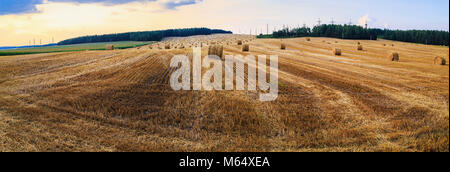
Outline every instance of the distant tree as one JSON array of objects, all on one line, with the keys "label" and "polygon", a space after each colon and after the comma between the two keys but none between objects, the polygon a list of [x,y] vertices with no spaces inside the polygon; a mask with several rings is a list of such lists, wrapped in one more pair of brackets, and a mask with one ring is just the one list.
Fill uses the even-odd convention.
[{"label": "distant tree", "polygon": [[200,28],[189,28],[185,29],[176,29],[164,30],[154,31],[132,32],[115,34],[95,35],[89,36],[85,36],[69,39],[59,42],[58,45],[66,45],[73,44],[88,43],[105,42],[128,41],[160,41],[166,37],[182,37],[198,35],[222,34],[230,34],[233,32],[216,29]]}]

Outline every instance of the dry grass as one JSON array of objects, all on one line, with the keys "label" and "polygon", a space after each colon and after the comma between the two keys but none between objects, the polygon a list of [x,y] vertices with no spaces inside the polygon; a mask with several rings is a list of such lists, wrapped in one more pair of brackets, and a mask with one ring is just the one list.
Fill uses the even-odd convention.
[{"label": "dry grass", "polygon": [[362,45],[358,45],[357,48],[358,51],[362,51],[363,50],[363,46]]},{"label": "dry grass", "polygon": [[333,51],[333,55],[337,56],[341,56],[342,54],[342,50],[338,48],[333,48],[332,53]]},{"label": "dry grass", "polygon": [[398,63],[399,59],[399,54],[397,52],[393,52],[388,55],[388,60],[391,61],[397,61]]},{"label": "dry grass", "polygon": [[286,44],[282,43],[281,42],[280,49],[282,50],[286,50]]},{"label": "dry grass", "polygon": [[221,58],[222,59],[224,59],[223,52],[223,46],[221,45],[213,45],[209,47],[208,50],[208,55],[215,55]]},{"label": "dry grass", "polygon": [[244,44],[242,47],[242,51],[244,52],[248,52],[250,49],[250,48],[249,44]]},{"label": "dry grass", "polygon": [[445,58],[441,57],[437,56],[439,57],[435,57],[434,62],[434,64],[439,65],[446,65],[446,62]]},{"label": "dry grass", "polygon": [[[224,54],[279,54],[279,97],[275,102],[259,102],[255,91],[172,91],[169,85],[169,76],[175,69],[169,68],[170,57],[182,53],[192,57],[191,49],[151,50],[146,48],[109,51],[95,51],[0,57],[0,151],[257,151],[449,151],[449,66],[429,64],[437,56],[448,58],[449,49],[445,47],[421,45],[388,41],[363,41],[365,51],[356,51],[354,40],[339,40],[339,47],[345,53],[338,57],[330,54],[331,45],[324,43],[336,41],[328,38],[314,38],[315,41],[307,42],[302,39],[286,39],[282,42],[289,47],[289,51],[280,50],[278,40],[268,39],[253,40],[248,43],[252,48],[251,52],[242,53],[241,46],[234,44],[224,47]],[[170,39],[173,44],[193,45],[192,38],[203,41],[232,42],[239,40],[252,40],[236,35]],[[392,63],[385,60],[387,52],[398,51],[402,56],[402,63]],[[396,43],[396,48],[381,45]],[[165,47],[162,42],[158,47]],[[208,49],[204,48],[204,56]]]},{"label": "dry grass", "polygon": [[106,45],[106,50],[114,50],[115,49],[114,45]]}]

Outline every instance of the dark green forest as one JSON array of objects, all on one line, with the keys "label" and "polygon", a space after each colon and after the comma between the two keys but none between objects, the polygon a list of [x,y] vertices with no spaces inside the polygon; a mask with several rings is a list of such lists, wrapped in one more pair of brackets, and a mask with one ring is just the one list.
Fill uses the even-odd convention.
[{"label": "dark green forest", "polygon": [[405,31],[401,30],[371,29],[367,29],[360,26],[352,25],[331,25],[323,24],[325,25],[316,26],[312,29],[306,27],[290,29],[286,28],[274,32],[270,35],[259,35],[258,38],[283,38],[306,37],[326,37],[344,39],[376,40],[379,38],[390,40],[434,45],[449,45],[449,32],[445,31],[416,30],[409,30]]},{"label": "dark green forest", "polygon": [[443,31],[418,30],[410,30],[406,31],[398,30],[382,30],[380,35],[379,37],[384,39],[415,43],[427,44],[432,45],[443,45],[448,46],[449,44],[449,32]]},{"label": "dark green forest", "polygon": [[69,39],[59,42],[58,45],[64,45],[86,43],[108,42],[125,41],[160,41],[164,38],[169,37],[182,37],[199,35],[222,34],[230,34],[233,32],[222,30],[217,29],[199,28],[188,28],[186,29],[175,29],[152,31],[134,32],[111,34],[99,35],[85,36]]}]

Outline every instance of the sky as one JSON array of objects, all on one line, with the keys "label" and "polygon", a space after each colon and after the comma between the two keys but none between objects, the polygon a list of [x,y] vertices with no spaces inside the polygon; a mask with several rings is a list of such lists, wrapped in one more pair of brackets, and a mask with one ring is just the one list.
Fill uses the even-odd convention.
[{"label": "sky", "polygon": [[374,28],[403,29],[449,30],[449,0],[443,0],[357,0],[241,0],[0,0],[0,46],[13,46],[35,44],[45,44],[79,36],[137,31],[194,27],[205,27],[229,30],[235,33],[247,34],[252,33],[266,33],[268,27],[269,33],[284,26],[295,27],[305,25],[311,27],[317,24],[320,18],[321,23],[329,23],[333,20],[337,24],[354,24],[363,25],[367,22],[369,27]]}]

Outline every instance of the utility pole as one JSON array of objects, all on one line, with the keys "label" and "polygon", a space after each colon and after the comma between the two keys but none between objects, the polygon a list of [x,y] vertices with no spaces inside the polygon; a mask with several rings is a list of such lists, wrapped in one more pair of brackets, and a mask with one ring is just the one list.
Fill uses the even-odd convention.
[{"label": "utility pole", "polygon": [[333,26],[334,24],[334,18],[332,18],[331,23]]},{"label": "utility pole", "polygon": [[350,17],[349,25],[352,25],[352,19]]},{"label": "utility pole", "polygon": [[318,26],[322,25],[321,24],[321,22],[320,17],[317,22],[318,22]]}]

